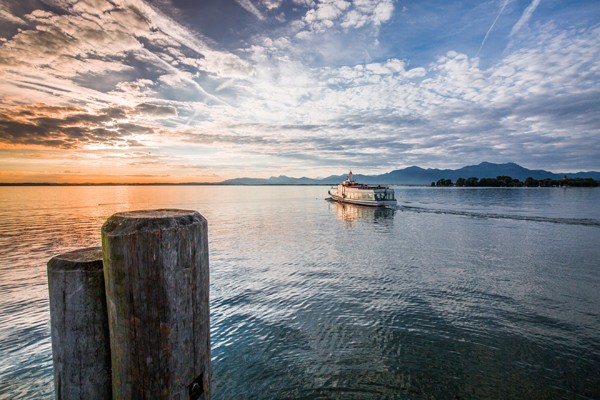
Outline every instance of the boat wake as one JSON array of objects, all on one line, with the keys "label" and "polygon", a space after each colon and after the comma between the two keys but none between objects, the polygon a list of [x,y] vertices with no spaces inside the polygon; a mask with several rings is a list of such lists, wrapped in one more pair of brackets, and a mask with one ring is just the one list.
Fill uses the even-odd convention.
[{"label": "boat wake", "polygon": [[503,219],[527,221],[542,222],[560,224],[574,225],[593,226],[600,227],[600,220],[596,219],[578,218],[570,218],[550,217],[526,215],[477,212],[458,210],[429,208],[414,206],[399,205],[394,207],[389,207],[401,211],[422,213],[443,214],[456,215],[486,219]]}]

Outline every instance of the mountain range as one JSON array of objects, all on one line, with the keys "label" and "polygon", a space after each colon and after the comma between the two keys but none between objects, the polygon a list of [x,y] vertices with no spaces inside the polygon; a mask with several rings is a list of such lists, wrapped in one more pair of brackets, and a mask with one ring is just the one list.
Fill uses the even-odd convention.
[{"label": "mountain range", "polygon": [[[600,172],[595,171],[571,173],[555,173],[544,170],[531,170],[514,163],[497,164],[487,162],[483,162],[477,165],[466,166],[458,169],[424,169],[417,166],[413,166],[377,175],[352,174],[359,183],[378,184],[411,185],[428,185],[440,179],[450,179],[455,182],[458,177],[467,178],[471,177],[484,178],[494,178],[498,176],[509,176],[524,181],[528,176],[538,180],[549,178],[554,179],[560,179],[566,176],[570,178],[589,178],[600,180]],[[304,177],[300,178],[295,178],[284,176],[271,177],[267,179],[253,178],[239,178],[227,180],[220,183],[227,185],[313,185],[336,184],[341,182],[346,178],[347,174],[329,176],[321,179]]]}]

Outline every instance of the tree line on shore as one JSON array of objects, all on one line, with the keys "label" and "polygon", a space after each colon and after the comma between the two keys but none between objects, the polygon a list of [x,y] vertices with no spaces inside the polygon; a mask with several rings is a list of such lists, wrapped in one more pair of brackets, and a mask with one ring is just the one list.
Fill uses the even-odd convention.
[{"label": "tree line on shore", "polygon": [[563,186],[568,187],[596,187],[600,186],[600,181],[589,178],[569,178],[566,176],[559,180],[547,178],[539,180],[529,177],[523,181],[507,176],[498,176],[495,178],[480,178],[474,177],[464,178],[460,177],[453,183],[451,179],[440,179],[436,182],[431,183],[431,187],[448,187],[452,186],[463,187],[559,187]]}]

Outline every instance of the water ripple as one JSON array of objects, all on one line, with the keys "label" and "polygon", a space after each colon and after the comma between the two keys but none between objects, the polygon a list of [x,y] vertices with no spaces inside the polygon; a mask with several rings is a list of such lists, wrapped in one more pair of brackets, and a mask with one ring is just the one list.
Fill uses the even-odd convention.
[{"label": "water ripple", "polygon": [[403,206],[397,206],[397,210],[421,213],[444,214],[465,216],[477,218],[491,219],[505,219],[514,220],[552,223],[573,225],[594,226],[600,227],[600,220],[588,218],[569,218],[549,217],[529,215],[506,214],[502,214],[486,212],[478,212],[458,210],[428,208],[424,207],[401,205]]}]

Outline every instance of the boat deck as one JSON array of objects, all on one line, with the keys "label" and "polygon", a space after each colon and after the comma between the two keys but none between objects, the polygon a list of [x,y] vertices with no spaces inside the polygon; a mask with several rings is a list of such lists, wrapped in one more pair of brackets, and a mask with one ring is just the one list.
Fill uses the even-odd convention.
[{"label": "boat deck", "polygon": [[343,184],[344,187],[350,188],[354,188],[364,190],[389,189],[388,188],[387,186],[377,185],[378,186],[373,185],[356,183],[354,184]]}]

